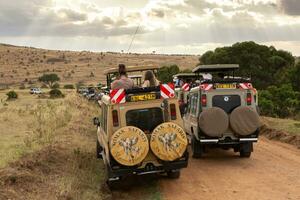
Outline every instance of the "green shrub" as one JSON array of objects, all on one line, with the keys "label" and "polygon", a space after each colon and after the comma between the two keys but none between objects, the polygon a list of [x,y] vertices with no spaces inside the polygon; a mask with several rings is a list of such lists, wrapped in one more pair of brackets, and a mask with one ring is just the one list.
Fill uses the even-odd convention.
[{"label": "green shrub", "polygon": [[64,96],[64,94],[58,89],[53,89],[48,93],[50,94],[50,98],[63,98]]},{"label": "green shrub", "polygon": [[60,86],[59,83],[54,83],[51,88],[53,89],[57,89],[61,87]]},{"label": "green shrub", "polygon": [[64,89],[75,89],[74,85],[72,84],[66,84],[65,86],[64,84]]},{"label": "green shrub", "polygon": [[10,91],[5,95],[9,96],[7,98],[7,100],[11,100],[16,99],[18,98],[18,94],[14,91]]}]

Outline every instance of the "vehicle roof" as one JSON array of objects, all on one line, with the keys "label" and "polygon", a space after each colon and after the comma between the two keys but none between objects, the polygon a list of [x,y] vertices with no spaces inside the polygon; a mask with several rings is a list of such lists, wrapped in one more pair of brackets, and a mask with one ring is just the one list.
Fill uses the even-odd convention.
[{"label": "vehicle roof", "polygon": [[[127,66],[126,69],[127,72],[145,71],[148,70],[156,70],[160,68],[161,67],[155,66]],[[118,67],[114,67],[116,68],[112,68],[105,70],[104,69],[104,73],[105,75],[118,72]]]},{"label": "vehicle roof", "polygon": [[200,65],[193,69],[192,72],[195,73],[208,72],[225,71],[231,71],[239,68],[239,65],[237,64],[213,64],[211,65]]},{"label": "vehicle roof", "polygon": [[199,76],[194,73],[179,73],[172,76],[174,77],[172,78],[177,77],[194,77]]}]

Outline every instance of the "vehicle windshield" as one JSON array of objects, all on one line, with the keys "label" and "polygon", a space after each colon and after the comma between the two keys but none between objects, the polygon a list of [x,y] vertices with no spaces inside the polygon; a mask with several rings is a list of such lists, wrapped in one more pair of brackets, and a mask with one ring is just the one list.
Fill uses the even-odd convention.
[{"label": "vehicle windshield", "polygon": [[149,108],[141,109],[131,110],[126,113],[126,120],[127,126],[135,126],[147,133],[148,132],[149,133],[153,131],[155,127],[162,123],[163,123],[163,113],[161,108],[156,107],[154,108]]}]

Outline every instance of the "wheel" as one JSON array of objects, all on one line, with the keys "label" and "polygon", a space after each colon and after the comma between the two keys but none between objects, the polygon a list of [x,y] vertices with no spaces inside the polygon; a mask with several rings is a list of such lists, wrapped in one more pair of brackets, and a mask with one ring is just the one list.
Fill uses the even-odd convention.
[{"label": "wheel", "polygon": [[249,158],[250,157],[253,150],[253,144],[254,143],[251,142],[247,143],[241,144],[240,149],[240,157],[247,158]]},{"label": "wheel", "polygon": [[97,138],[96,145],[96,156],[97,158],[102,159],[102,154],[101,154],[103,150],[103,149],[100,144]]},{"label": "wheel", "polygon": [[180,176],[180,171],[178,170],[172,170],[167,172],[167,176],[172,179],[178,179]]},{"label": "wheel", "polygon": [[242,151],[241,149],[240,153],[240,157],[245,158],[249,158],[251,156],[251,152]]},{"label": "wheel", "polygon": [[204,152],[203,149],[204,149],[200,142],[196,139],[195,135],[193,133],[192,138],[192,142],[191,140],[192,146],[191,144],[192,148],[192,157],[195,158],[200,158],[202,157]]}]

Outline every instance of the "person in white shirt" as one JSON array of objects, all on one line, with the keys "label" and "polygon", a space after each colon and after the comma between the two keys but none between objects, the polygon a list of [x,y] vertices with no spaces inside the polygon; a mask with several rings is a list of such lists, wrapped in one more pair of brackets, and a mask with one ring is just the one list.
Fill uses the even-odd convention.
[{"label": "person in white shirt", "polygon": [[148,70],[150,71],[146,71],[145,76],[144,82],[142,86],[143,87],[152,87],[159,86],[160,83],[156,78],[152,71]]}]

